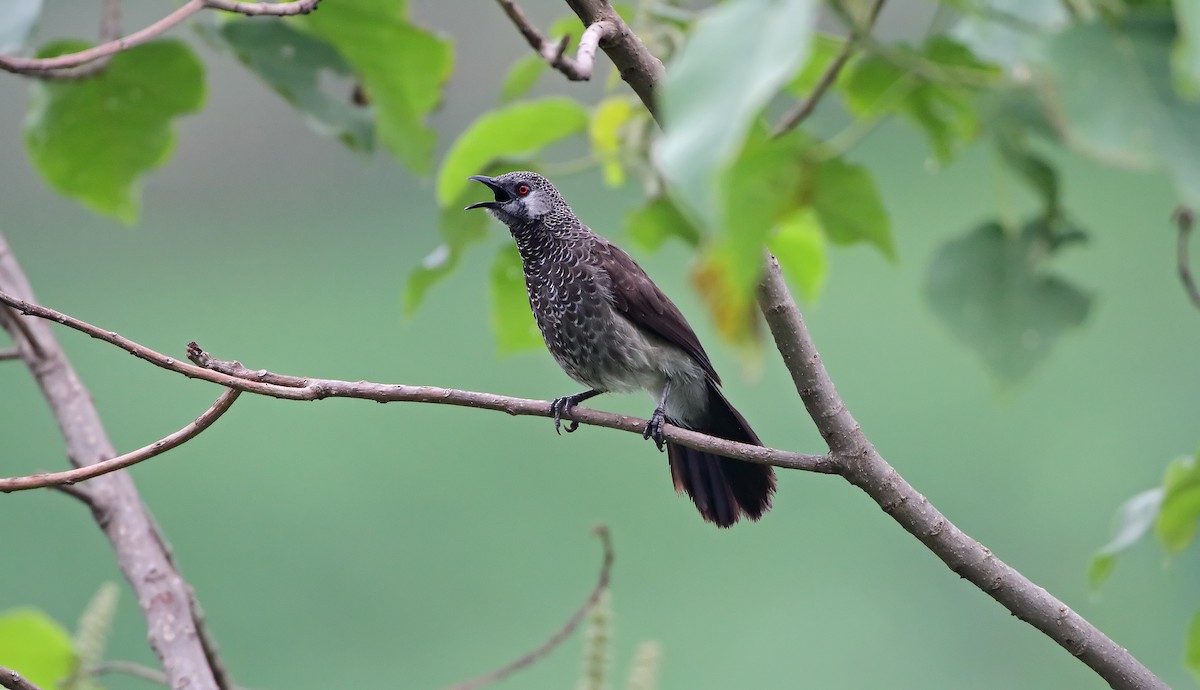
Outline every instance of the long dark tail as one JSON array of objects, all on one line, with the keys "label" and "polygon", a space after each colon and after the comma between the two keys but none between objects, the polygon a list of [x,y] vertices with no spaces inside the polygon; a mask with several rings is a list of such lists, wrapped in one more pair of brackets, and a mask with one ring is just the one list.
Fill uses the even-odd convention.
[{"label": "long dark tail", "polygon": [[[755,521],[770,509],[776,482],[772,467],[737,460],[668,443],[667,450],[672,476],[676,491],[689,495],[705,520],[724,528],[732,526],[743,515]],[[727,400],[714,382],[708,381],[707,418],[690,425],[694,430],[729,440],[758,445],[763,445],[745,419]],[[669,418],[668,423],[685,426],[677,423]]]}]

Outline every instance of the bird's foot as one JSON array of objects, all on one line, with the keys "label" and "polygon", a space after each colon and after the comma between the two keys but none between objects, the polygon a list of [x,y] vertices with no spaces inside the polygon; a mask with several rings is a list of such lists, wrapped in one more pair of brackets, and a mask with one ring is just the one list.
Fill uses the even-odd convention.
[{"label": "bird's foot", "polygon": [[658,407],[654,411],[644,430],[643,435],[643,439],[653,439],[660,453],[664,450],[665,442],[665,436],[663,427],[665,421],[664,412],[662,407]]},{"label": "bird's foot", "polygon": [[[562,422],[561,416],[567,413],[581,401],[581,394],[559,397],[552,401],[550,408],[553,418],[556,432],[561,436]],[[577,430],[579,426],[579,421],[569,420],[565,428],[566,433],[571,433]]]}]

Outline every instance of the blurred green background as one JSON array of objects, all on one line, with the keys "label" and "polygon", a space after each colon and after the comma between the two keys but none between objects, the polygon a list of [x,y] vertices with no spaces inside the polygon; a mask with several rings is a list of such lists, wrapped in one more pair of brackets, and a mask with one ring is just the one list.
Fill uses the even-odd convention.
[{"label": "blurred green background", "polygon": [[[588,526],[606,522],[614,535],[615,678],[622,678],[636,643],[651,638],[664,645],[661,688],[1066,688],[1103,686],[1080,662],[957,577],[859,493],[837,478],[783,471],[775,508],[762,522],[717,532],[672,490],[664,456],[633,435],[591,429],[555,437],[549,421],[437,406],[336,401],[297,403],[243,396],[232,412],[199,438],[132,471],[139,487],[169,537],[238,681],[255,688],[436,688],[487,671],[539,644],[579,604],[594,582],[601,554]],[[893,123],[875,132],[850,155],[872,167],[890,214],[901,260],[893,266],[868,248],[835,251],[825,296],[805,309],[815,339],[843,397],[885,457],[965,531],[1111,635],[1174,686],[1193,684],[1180,664],[1184,633],[1197,602],[1195,549],[1166,564],[1155,544],[1137,546],[1098,595],[1088,595],[1084,571],[1122,499],[1158,482],[1168,458],[1193,451],[1200,437],[1195,359],[1200,323],[1174,273],[1173,194],[1165,180],[1062,157],[1066,208],[1093,235],[1090,245],[1067,254],[1058,269],[1098,299],[1086,327],[1068,334],[1026,382],[1001,388],[935,319],[920,294],[930,257],[941,243],[996,215],[1019,220],[1033,206],[989,149],[977,146],[947,170],[927,165],[927,148],[913,129]],[[173,160],[146,180],[142,221],[130,230],[49,191],[26,160],[21,137],[27,83],[11,75],[0,76],[0,225],[44,303],[173,355],[194,339],[216,356],[285,373],[457,387],[547,399],[576,389],[543,351],[497,359],[487,315],[486,278],[493,250],[479,247],[408,321],[400,308],[406,273],[437,244],[432,184],[407,173],[385,156],[363,157],[310,133],[291,109],[233,60],[196,42],[206,60],[209,101],[202,114],[183,119]],[[53,492],[0,495],[0,609],[30,604],[70,627],[101,581],[121,578],[107,544],[83,507]],[[62,329],[59,336],[98,404],[119,450],[138,447],[183,426],[215,399],[219,389],[156,369],[110,347]],[[817,453],[824,449],[773,350],[749,363],[719,341],[688,283],[688,252],[674,245],[637,259],[689,315],[739,406],[769,445]],[[445,143],[494,100],[504,68],[528,49],[494,4],[415,3],[415,18],[455,36],[457,68],[435,123]],[[66,466],[61,439],[27,371],[13,362],[0,364],[2,473],[12,475]],[[556,178],[578,215],[614,238],[638,190],[608,190],[590,173]],[[578,636],[548,659],[502,684],[504,688],[570,688],[580,666]],[[153,663],[138,607],[126,588],[109,656]],[[93,35],[94,17],[69,3],[49,3],[42,36]],[[138,27],[162,12],[157,3],[129,2],[125,26]],[[603,408],[645,415],[647,399],[617,396],[594,401]],[[523,3],[546,21],[565,11],[556,1]],[[597,89],[547,78],[541,90]],[[143,681],[109,678],[108,688],[150,688]],[[497,224],[489,248],[509,240]]]}]

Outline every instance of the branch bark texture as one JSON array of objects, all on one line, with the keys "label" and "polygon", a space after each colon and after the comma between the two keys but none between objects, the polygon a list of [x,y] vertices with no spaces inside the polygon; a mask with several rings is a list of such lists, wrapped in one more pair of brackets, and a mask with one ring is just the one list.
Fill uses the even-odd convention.
[{"label": "branch bark texture", "polygon": [[581,37],[575,59],[564,55],[571,36],[563,36],[557,44],[548,41],[524,13],[514,0],[498,0],[501,7],[530,45],[549,65],[562,73],[571,81],[585,81],[591,78],[594,67],[594,59],[600,40],[615,34],[617,26],[606,20],[599,21],[588,26]]},{"label": "branch bark texture", "polygon": [[[115,551],[119,566],[135,592],[147,623],[149,642],[161,662],[173,689],[212,690],[228,687],[214,673],[193,617],[190,588],[173,564],[168,547],[127,472],[116,472],[99,477],[72,493],[84,498]],[[74,466],[80,469],[116,456],[90,395],[44,321],[25,318],[7,308],[0,308],[0,324],[6,329],[42,391],[65,439],[68,456]],[[5,240],[0,235],[0,289],[32,299],[32,290]]]}]

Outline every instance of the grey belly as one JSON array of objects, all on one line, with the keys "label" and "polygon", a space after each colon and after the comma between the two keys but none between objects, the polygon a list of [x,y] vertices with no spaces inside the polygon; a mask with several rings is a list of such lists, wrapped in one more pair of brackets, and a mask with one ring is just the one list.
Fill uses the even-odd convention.
[{"label": "grey belly", "polygon": [[671,382],[671,392],[667,400],[666,413],[677,423],[687,424],[703,413],[707,400],[707,385],[705,371],[682,349],[642,330],[606,303],[587,310],[593,318],[578,318],[577,313],[551,314],[538,322],[548,348],[563,370],[576,381],[591,388],[608,392],[630,392],[644,389],[656,403],[669,376]]}]

